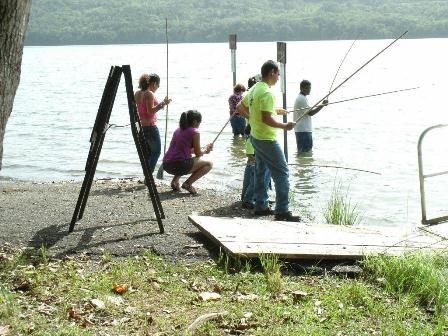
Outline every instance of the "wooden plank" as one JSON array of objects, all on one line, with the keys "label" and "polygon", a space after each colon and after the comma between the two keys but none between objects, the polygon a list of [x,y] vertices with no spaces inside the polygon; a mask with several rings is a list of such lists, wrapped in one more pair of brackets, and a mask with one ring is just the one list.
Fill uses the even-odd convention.
[{"label": "wooden plank", "polygon": [[[281,258],[290,259],[360,259],[368,255],[374,255],[381,254],[395,256],[408,252],[420,250],[424,251],[428,251],[429,249],[414,247],[394,247],[372,246],[355,246],[333,245],[305,244],[280,244],[264,243],[250,244],[234,242],[223,242],[223,247],[228,251],[235,255],[242,255],[248,257],[257,257],[261,254],[278,254]],[[444,250],[448,246],[440,246],[436,249]]]},{"label": "wooden plank", "polygon": [[400,228],[366,227],[355,226],[349,227],[323,224],[293,223],[254,219],[231,218],[200,216],[189,216],[190,221],[206,235],[216,243],[222,246],[229,252],[253,257],[263,253],[274,253],[286,258],[360,258],[368,254],[375,254],[382,253],[390,255],[398,255],[408,251],[420,249],[426,250],[431,249],[448,249],[448,241],[436,235],[423,232],[415,229],[404,231]]},{"label": "wooden plank", "polygon": [[330,225],[299,223],[289,223],[273,221],[235,218],[218,218],[202,216],[191,216],[191,220],[199,227],[208,232],[213,232],[213,236],[220,241],[242,241],[255,243],[260,242],[303,243],[312,242],[316,244],[333,244],[336,242],[342,245],[352,245],[354,241],[361,242],[361,245],[369,245],[390,246],[394,245],[403,246],[411,244],[421,246],[435,243],[442,239],[437,237],[429,235],[424,235],[416,231],[402,233],[401,230],[387,228],[381,231],[377,228],[359,227],[349,227]]}]

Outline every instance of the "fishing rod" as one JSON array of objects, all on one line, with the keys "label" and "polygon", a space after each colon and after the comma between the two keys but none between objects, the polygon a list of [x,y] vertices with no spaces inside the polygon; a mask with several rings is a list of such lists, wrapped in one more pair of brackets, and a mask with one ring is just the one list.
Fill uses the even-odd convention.
[{"label": "fishing rod", "polygon": [[214,145],[214,144],[225,128],[232,118],[237,112],[236,110],[229,118],[221,129],[218,133],[214,139],[211,144]]},{"label": "fishing rod", "polygon": [[320,104],[320,103],[326,99],[333,93],[349,80],[361,70],[377,57],[385,51],[405,35],[409,31],[406,31],[403,33],[397,38],[379,52],[360,67],[353,73],[347,78],[339,84],[339,85],[318,101],[305,113],[294,121],[296,123],[299,121],[309,113],[314,108]]},{"label": "fishing rod", "polygon": [[[165,31],[166,41],[166,97],[169,98],[168,91],[169,87],[168,76],[169,63],[168,60],[168,28],[167,17],[166,19]],[[168,118],[169,104],[167,104],[166,107],[165,125],[164,146],[164,155],[166,152],[167,137],[168,129]],[[160,165],[158,170],[156,176],[159,179],[163,179],[163,165]]]},{"label": "fishing rod", "polygon": [[[380,93],[369,95],[362,96],[351,98],[346,99],[338,101],[333,102],[329,102],[328,105],[351,101],[360,99],[378,96],[384,95],[401,92],[419,89],[421,87],[412,87],[414,88],[409,88],[391,91]],[[287,111],[289,113],[297,111],[300,111],[310,109],[307,107],[303,107],[305,108],[301,108]]]},{"label": "fishing rod", "polygon": [[350,47],[343,58],[340,64],[332,81],[331,85],[329,89],[329,92],[331,92],[333,86],[336,78],[339,72],[341,67],[345,60],[359,36],[359,33],[358,35],[351,45]]},{"label": "fishing rod", "polygon": [[[169,70],[168,53],[168,28],[167,17],[166,19],[165,31],[166,41],[166,97],[170,98],[169,97],[169,87],[168,68]],[[167,104],[166,107],[166,113],[165,128],[164,147],[164,153],[166,153],[167,134],[168,122],[168,116],[169,104]]]},{"label": "fishing rod", "polygon": [[327,104],[334,104],[351,101],[355,100],[360,99],[378,96],[384,95],[401,92],[419,89],[419,87],[412,87],[414,88],[409,88],[398,90],[397,90],[386,92],[375,94],[363,96],[352,98],[342,100],[329,103]]}]

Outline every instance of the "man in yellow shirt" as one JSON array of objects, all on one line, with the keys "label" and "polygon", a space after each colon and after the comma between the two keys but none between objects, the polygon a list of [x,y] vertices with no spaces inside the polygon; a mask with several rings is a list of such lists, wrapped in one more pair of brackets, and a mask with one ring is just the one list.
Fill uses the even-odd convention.
[{"label": "man in yellow shirt", "polygon": [[[276,62],[269,60],[264,63],[261,68],[262,80],[253,86],[249,92],[237,106],[237,110],[241,115],[249,118],[249,122],[251,126],[251,135],[250,139],[255,150],[256,159],[254,196],[255,200],[255,216],[262,216],[275,214],[275,219],[282,221],[300,221],[300,217],[292,214],[289,210],[289,172],[287,163],[283,152],[277,140],[277,129],[291,130],[296,126],[294,122],[283,123],[275,121],[275,115],[279,114],[283,115],[287,112],[282,109],[275,109],[275,95],[270,91],[270,87],[276,84],[280,75],[278,66]],[[266,183],[266,177],[270,172],[275,185],[276,197],[276,203],[275,212],[270,209],[268,203],[268,183]]]}]

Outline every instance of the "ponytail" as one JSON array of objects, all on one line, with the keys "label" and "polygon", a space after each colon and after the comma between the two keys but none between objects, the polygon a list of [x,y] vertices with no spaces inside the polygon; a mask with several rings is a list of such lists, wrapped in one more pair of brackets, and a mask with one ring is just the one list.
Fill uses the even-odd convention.
[{"label": "ponytail", "polygon": [[187,114],[186,112],[182,112],[179,123],[179,127],[183,130],[187,128],[188,127],[187,118]]},{"label": "ponytail", "polygon": [[179,127],[183,130],[189,127],[192,127],[194,121],[196,121],[199,123],[202,121],[202,117],[201,113],[196,110],[190,110],[186,112],[182,112],[179,123]]}]

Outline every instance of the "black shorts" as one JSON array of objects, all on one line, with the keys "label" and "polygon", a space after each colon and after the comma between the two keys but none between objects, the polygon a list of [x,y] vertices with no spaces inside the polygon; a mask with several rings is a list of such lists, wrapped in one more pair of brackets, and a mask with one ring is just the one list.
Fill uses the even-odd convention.
[{"label": "black shorts", "polygon": [[189,174],[193,166],[194,161],[192,157],[189,159],[181,161],[167,162],[163,162],[163,169],[168,173],[172,175],[180,176]]}]

